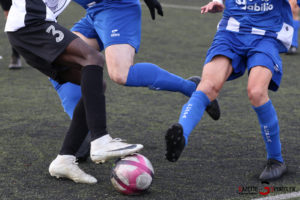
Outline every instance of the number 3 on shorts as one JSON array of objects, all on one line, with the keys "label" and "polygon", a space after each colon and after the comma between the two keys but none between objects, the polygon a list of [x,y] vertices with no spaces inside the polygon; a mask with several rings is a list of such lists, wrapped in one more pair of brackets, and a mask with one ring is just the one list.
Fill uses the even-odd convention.
[{"label": "number 3 on shorts", "polygon": [[64,38],[64,34],[63,32],[59,30],[55,30],[55,29],[54,25],[50,25],[46,30],[47,33],[52,33],[53,36],[58,35],[56,38],[56,42],[58,43],[62,41]]}]

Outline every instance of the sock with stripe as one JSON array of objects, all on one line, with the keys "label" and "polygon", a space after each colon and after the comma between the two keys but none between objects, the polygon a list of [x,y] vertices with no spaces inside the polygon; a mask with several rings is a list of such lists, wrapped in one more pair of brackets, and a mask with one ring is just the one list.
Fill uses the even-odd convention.
[{"label": "sock with stripe", "polygon": [[261,106],[257,107],[253,107],[257,115],[260,124],[261,130],[262,135],[266,146],[267,154],[267,159],[271,159],[270,158],[283,162],[283,159],[281,153],[281,146],[279,132],[279,126],[277,116],[275,109],[272,104],[271,100],[268,101],[268,102]]},{"label": "sock with stripe", "polygon": [[183,106],[179,120],[179,122],[183,128],[183,131],[186,143],[187,145],[189,135],[201,119],[206,108],[210,102],[210,101],[206,94],[201,91],[197,91],[192,94],[192,95],[187,103]]}]

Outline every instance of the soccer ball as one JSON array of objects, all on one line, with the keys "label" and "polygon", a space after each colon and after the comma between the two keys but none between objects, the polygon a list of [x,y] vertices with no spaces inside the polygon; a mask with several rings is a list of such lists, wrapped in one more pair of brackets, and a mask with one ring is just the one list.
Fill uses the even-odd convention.
[{"label": "soccer ball", "polygon": [[153,167],[150,161],[144,156],[137,153],[126,157],[122,159],[117,160],[112,170],[111,175],[111,181],[113,185],[120,193],[128,195],[135,195],[140,194],[144,192],[149,188],[151,184],[153,179],[154,173]]}]

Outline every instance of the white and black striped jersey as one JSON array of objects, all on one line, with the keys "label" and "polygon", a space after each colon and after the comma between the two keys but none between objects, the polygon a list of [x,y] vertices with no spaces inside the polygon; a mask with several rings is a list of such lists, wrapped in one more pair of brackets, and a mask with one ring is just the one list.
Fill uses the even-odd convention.
[{"label": "white and black striped jersey", "polygon": [[67,6],[71,0],[12,0],[12,3],[5,27],[5,32],[13,32],[34,22],[38,20],[52,21],[56,22],[57,17]]}]

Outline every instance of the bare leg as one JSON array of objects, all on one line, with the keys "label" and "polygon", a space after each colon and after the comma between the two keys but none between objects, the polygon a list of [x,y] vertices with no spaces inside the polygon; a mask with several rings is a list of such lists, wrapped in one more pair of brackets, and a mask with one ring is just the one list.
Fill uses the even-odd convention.
[{"label": "bare leg", "polygon": [[221,56],[217,56],[212,59],[213,60],[204,66],[202,74],[202,79],[195,92],[193,94],[187,103],[183,106],[181,114],[178,123],[173,124],[167,131],[167,133],[165,137],[167,149],[166,157],[170,162],[174,162],[178,160],[184,148],[188,142],[188,138],[190,134],[195,127],[200,121],[204,112],[204,111],[211,101],[218,97],[219,92],[226,81],[232,72],[232,68],[231,61],[227,57]]}]

